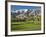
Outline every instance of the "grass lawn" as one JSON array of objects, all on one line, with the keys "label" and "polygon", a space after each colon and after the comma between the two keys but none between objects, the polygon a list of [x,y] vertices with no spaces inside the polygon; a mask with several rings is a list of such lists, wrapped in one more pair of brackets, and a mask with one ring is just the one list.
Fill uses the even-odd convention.
[{"label": "grass lawn", "polygon": [[28,21],[24,22],[12,22],[11,25],[11,31],[32,31],[37,30],[41,30],[41,23],[38,21],[33,21],[35,22],[31,21]]}]

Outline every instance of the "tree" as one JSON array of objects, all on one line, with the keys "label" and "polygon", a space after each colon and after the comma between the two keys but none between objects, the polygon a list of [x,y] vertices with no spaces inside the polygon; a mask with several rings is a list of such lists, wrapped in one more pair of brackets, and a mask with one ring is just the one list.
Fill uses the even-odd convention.
[{"label": "tree", "polygon": [[29,13],[32,11],[29,9],[27,11],[27,15],[29,18]]},{"label": "tree", "polygon": [[20,11],[18,11],[18,16],[20,13]]},{"label": "tree", "polygon": [[24,12],[25,11],[22,11],[22,15]]}]

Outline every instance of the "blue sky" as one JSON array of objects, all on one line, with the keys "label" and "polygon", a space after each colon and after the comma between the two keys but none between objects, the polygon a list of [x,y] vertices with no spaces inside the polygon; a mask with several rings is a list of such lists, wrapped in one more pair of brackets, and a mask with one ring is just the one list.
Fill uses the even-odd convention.
[{"label": "blue sky", "polygon": [[15,5],[11,5],[11,11],[13,11],[21,9],[31,9],[42,8],[39,6],[27,6]]}]

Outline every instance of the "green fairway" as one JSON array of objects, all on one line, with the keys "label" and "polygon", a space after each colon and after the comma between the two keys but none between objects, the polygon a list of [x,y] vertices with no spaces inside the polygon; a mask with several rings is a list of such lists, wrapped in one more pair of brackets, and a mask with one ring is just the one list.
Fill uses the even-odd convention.
[{"label": "green fairway", "polygon": [[11,25],[11,31],[29,31],[40,30],[41,29],[41,25],[40,21],[33,21],[35,22],[31,21],[27,21],[23,22],[12,22]]}]

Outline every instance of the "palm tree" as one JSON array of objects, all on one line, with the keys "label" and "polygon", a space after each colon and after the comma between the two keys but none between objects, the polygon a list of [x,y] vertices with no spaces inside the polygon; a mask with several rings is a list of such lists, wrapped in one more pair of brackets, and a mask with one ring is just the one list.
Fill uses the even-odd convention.
[{"label": "palm tree", "polygon": [[18,11],[18,16],[20,13],[20,11]]},{"label": "palm tree", "polygon": [[25,11],[22,11],[22,15],[24,12]]},{"label": "palm tree", "polygon": [[29,9],[27,11],[27,15],[29,18],[29,13],[32,11]]}]

